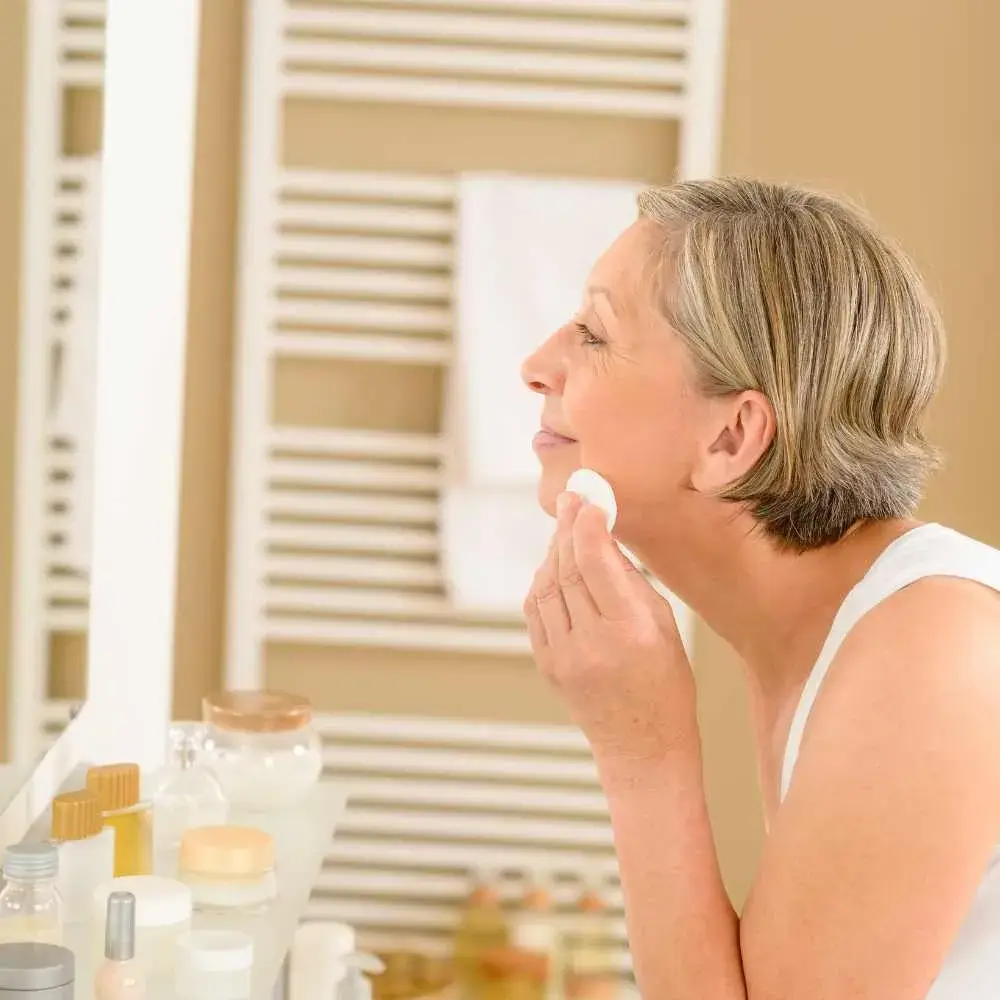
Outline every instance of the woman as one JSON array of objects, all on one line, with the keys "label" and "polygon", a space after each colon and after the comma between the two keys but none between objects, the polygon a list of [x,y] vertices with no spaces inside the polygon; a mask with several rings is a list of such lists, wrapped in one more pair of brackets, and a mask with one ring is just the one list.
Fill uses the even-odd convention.
[{"label": "woman", "polygon": [[[645,1000],[856,1000],[955,1000],[1000,994],[1000,773],[1000,553],[937,525],[921,525],[911,517],[934,457],[919,428],[942,372],[943,340],[938,315],[911,263],[855,210],[819,194],[751,181],[719,180],[648,191],[639,200],[640,217],[596,263],[578,315],[549,339],[524,365],[525,382],[544,397],[542,428],[534,442],[542,467],[540,502],[559,517],[552,547],[525,603],[534,655],[590,741],[610,806],[637,976]],[[619,553],[598,509],[563,491],[568,473],[582,464],[603,474],[615,488],[620,513],[614,536],[737,650],[747,667],[769,837],[743,915],[736,915],[724,891],[706,811],[692,674],[669,607]]]}]

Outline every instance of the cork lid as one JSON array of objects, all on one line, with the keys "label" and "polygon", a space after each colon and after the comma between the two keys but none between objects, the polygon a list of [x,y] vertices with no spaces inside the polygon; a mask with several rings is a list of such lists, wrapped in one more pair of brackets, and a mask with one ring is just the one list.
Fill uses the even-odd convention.
[{"label": "cork lid", "polygon": [[182,836],[179,857],[180,870],[184,873],[223,878],[244,878],[257,876],[273,870],[275,862],[275,846],[272,836],[256,828],[228,825],[188,829]]},{"label": "cork lid", "polygon": [[139,801],[140,789],[140,771],[139,766],[130,762],[91,767],[87,773],[86,782],[87,790],[96,795],[102,812],[111,812],[132,807]]},{"label": "cork lid", "polygon": [[53,800],[51,836],[54,841],[73,841],[86,839],[98,835],[101,831],[103,825],[100,802],[94,791],[82,790],[59,795]]},{"label": "cork lid", "polygon": [[205,722],[220,729],[239,732],[288,732],[306,728],[312,722],[312,706],[306,698],[281,691],[220,691],[203,699],[203,716]]}]

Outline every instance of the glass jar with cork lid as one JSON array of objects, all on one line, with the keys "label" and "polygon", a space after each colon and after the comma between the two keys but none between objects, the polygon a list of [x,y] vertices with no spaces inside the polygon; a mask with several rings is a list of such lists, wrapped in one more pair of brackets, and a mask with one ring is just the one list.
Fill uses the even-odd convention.
[{"label": "glass jar with cork lid", "polygon": [[104,825],[115,830],[115,856],[114,873],[115,877],[150,874],[152,870],[153,850],[152,803],[140,800],[140,768],[134,763],[118,763],[92,767],[87,772],[86,789],[98,798]]},{"label": "glass jar with cork lid", "polygon": [[318,781],[322,768],[321,744],[313,725],[313,711],[308,699],[287,693],[263,691],[226,691],[207,696],[203,703],[203,715],[207,730],[203,752],[234,810],[265,811],[286,807],[300,801]]}]

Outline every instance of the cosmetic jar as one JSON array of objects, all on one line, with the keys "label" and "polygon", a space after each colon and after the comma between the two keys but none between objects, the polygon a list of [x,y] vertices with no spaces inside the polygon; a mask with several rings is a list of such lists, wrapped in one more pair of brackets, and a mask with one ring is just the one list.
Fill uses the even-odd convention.
[{"label": "cosmetic jar", "polygon": [[239,826],[217,826],[190,829],[182,835],[179,857],[179,877],[191,890],[194,908],[203,911],[256,911],[264,908],[276,897],[275,848],[273,838],[261,829]]},{"label": "cosmetic jar", "polygon": [[207,730],[204,746],[205,761],[214,772],[232,809],[247,811],[268,811],[287,807],[301,800],[318,781],[322,768],[321,742],[314,728],[312,707],[306,698],[279,692],[257,691],[225,691],[205,697],[203,704],[203,715]]},{"label": "cosmetic jar", "polygon": [[0,1000],[74,1000],[75,963],[73,953],[62,946],[33,942],[29,943],[8,943],[0,945]]}]

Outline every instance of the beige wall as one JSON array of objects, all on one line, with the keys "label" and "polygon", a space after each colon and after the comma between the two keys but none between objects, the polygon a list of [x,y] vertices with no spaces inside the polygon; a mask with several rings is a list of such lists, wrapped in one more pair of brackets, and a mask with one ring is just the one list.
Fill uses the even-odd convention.
[{"label": "beige wall", "polygon": [[[940,297],[951,332],[952,358],[945,389],[934,415],[934,435],[948,454],[948,465],[933,485],[923,513],[1000,545],[1000,519],[993,510],[998,476],[990,400],[1000,355],[991,320],[1000,309],[1000,131],[996,127],[1000,66],[988,46],[1000,33],[1000,7],[977,0],[893,0],[790,4],[785,0],[732,0],[723,161],[725,171],[804,181],[846,193],[864,202],[915,255]],[[241,0],[211,0],[205,4],[196,180],[176,668],[176,708],[184,715],[195,713],[201,693],[219,681],[222,658],[234,242],[238,188]],[[312,166],[441,170],[478,166],[667,179],[673,162],[674,134],[665,126],[461,111],[346,107],[292,107],[287,132],[289,161]],[[308,692],[324,706],[543,720],[563,717],[524,659],[388,654],[368,650],[270,649],[267,663],[271,681]],[[719,640],[702,630],[697,639],[696,668],[701,686],[710,797],[727,881],[737,898],[748,886],[761,835],[739,666]],[[0,141],[0,524],[9,524],[16,306],[20,34],[24,0],[4,0],[0,14]],[[383,425],[431,429],[438,421],[439,384],[426,372],[288,366],[280,372],[279,405],[289,419],[365,421],[370,387],[398,400],[373,417]],[[94,142],[99,111],[92,100],[75,105],[66,141],[80,150]],[[60,688],[78,685],[83,643],[66,641],[56,650]],[[0,656],[7,652],[9,532],[0,548]]]}]

